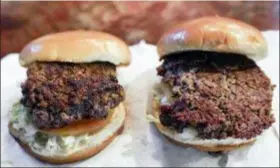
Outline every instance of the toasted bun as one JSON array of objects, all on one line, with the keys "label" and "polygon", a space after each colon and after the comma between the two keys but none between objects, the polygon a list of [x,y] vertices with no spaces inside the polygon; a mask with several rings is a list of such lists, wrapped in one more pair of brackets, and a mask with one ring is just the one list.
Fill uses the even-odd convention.
[{"label": "toasted bun", "polygon": [[[167,127],[165,127],[159,122],[155,122],[155,125],[159,132],[163,134],[167,139],[176,144],[181,146],[188,147],[192,147],[198,150],[207,152],[211,152],[230,151],[247,145],[251,144],[255,142],[255,138],[249,139],[236,139],[230,138],[221,140],[215,139],[208,140],[204,140],[194,136],[192,137],[191,133],[192,131],[187,128],[183,131],[187,133],[185,134],[191,134],[186,136],[188,136],[188,138],[182,139],[184,138],[180,138],[180,133],[175,132],[175,131],[170,129]],[[152,115],[159,121],[159,106],[158,95],[154,95],[152,105]]]},{"label": "toasted bun", "polygon": [[55,156],[51,157],[45,156],[40,155],[32,151],[30,147],[26,144],[21,141],[17,137],[13,136],[23,149],[32,156],[42,161],[54,164],[62,164],[71,163],[87,159],[100,152],[101,151],[111,143],[117,135],[121,133],[123,129],[123,124],[114,134],[104,141],[98,146],[92,147],[85,150],[80,151],[73,154],[69,156],[64,157],[62,156]]},{"label": "toasted bun", "polygon": [[97,61],[103,61],[112,63],[116,65],[127,65],[130,63],[131,57],[129,49],[125,42],[118,38],[112,35],[103,32],[91,31],[85,31],[79,30],[77,31],[70,31],[52,34],[44,36],[34,40],[24,47],[20,54],[19,61],[22,66],[26,66],[31,63],[36,61],[55,62],[85,63],[89,63]]},{"label": "toasted bun", "polygon": [[163,35],[160,39],[157,45],[157,49],[159,54],[161,58],[171,53],[178,52],[193,50],[197,50],[218,52],[235,53],[245,55],[254,60],[259,60],[265,57],[267,52],[267,44],[261,32],[254,27],[240,21],[228,18],[221,17],[215,16],[204,17],[186,22],[180,24],[172,28]]},{"label": "toasted bun", "polygon": [[89,147],[82,150],[76,152],[67,156],[55,155],[51,156],[47,156],[39,154],[33,151],[29,145],[19,139],[18,132],[18,131],[13,128],[11,123],[10,125],[9,123],[9,131],[10,133],[16,140],[25,151],[36,158],[42,161],[54,164],[63,164],[75,162],[83,160],[91,157],[101,151],[113,141],[115,137],[119,135],[122,131],[124,126],[125,116],[125,109],[123,104],[120,104],[114,113],[118,114],[112,119],[111,124],[112,125],[116,127],[113,129],[108,129],[113,127],[108,126],[99,132],[99,134],[104,134],[108,135],[107,138],[99,142],[98,141],[98,145]]}]

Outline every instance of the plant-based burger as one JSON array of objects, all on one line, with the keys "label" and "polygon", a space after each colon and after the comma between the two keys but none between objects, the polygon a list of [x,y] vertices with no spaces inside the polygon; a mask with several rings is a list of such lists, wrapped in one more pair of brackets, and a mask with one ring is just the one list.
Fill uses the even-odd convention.
[{"label": "plant-based burger", "polygon": [[57,33],[44,36],[33,41],[24,47],[19,57],[20,64],[27,68],[27,79],[21,85],[22,93],[22,97],[18,103],[14,104],[11,114],[11,119],[9,123],[9,130],[11,134],[28,153],[43,161],[60,164],[73,162],[89,158],[103,149],[120,133],[123,127],[125,119],[125,108],[123,103],[125,98],[124,88],[118,82],[116,71],[117,66],[122,65],[129,65],[131,58],[129,48],[123,41],[112,35],[103,32],[87,31],[69,31],[67,32]]},{"label": "plant-based burger", "polygon": [[253,27],[242,22],[232,19],[220,17],[204,17],[180,24],[171,29],[164,34],[158,42],[157,47],[160,58],[164,62],[157,69],[157,73],[161,78],[161,82],[155,86],[153,97],[153,118],[159,131],[172,141],[185,146],[190,146],[203,151],[215,152],[218,151],[229,151],[245,145],[253,143],[260,134],[274,123],[274,117],[271,111],[274,84],[273,86],[270,80],[255,62],[265,57],[267,50],[267,44],[261,33]]}]

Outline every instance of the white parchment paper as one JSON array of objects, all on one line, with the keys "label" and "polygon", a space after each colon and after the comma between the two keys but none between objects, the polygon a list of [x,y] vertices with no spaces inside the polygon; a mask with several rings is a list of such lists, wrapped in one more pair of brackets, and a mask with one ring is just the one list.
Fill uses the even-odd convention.
[{"label": "white parchment paper", "polygon": [[[117,138],[104,150],[90,159],[76,163],[61,166],[77,166],[82,167],[86,166],[90,167],[117,166],[167,166],[171,167],[184,166],[231,166],[258,166],[279,167],[279,117],[278,113],[279,101],[279,31],[269,31],[263,33],[269,44],[269,56],[265,59],[258,62],[259,65],[277,86],[274,93],[273,109],[277,122],[261,136],[254,145],[237,150],[226,154],[216,155],[212,155],[189,148],[183,148],[172,144],[159,134],[153,125],[146,120],[145,114],[149,109],[150,102],[148,98],[148,93],[156,78],[156,74],[155,67],[160,64],[157,54],[155,46],[141,42],[138,44],[130,47],[133,59],[130,66],[118,69],[120,83],[125,87],[126,93],[126,102],[128,116],[123,134]],[[24,166],[34,167],[43,166],[52,166],[48,164],[42,163],[25,153],[12,137],[9,135],[7,126],[8,122],[8,113],[13,103],[21,97],[20,84],[26,77],[26,70],[18,65],[18,54],[11,54],[1,60],[1,166],[15,166],[13,167]]]}]

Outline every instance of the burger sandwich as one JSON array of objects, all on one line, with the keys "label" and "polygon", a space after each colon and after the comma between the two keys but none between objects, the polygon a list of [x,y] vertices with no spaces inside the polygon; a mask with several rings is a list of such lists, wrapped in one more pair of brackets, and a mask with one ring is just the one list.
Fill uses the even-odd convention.
[{"label": "burger sandwich", "polygon": [[267,52],[267,44],[260,31],[253,27],[240,21],[228,18],[218,17],[204,17],[180,24],[172,28],[161,37],[157,45],[157,50],[163,63],[157,68],[157,73],[161,79],[159,83],[155,86],[153,94],[153,103],[152,118],[158,130],[171,141],[181,145],[195,148],[202,151],[212,152],[229,151],[247,145],[252,144],[256,139],[264,130],[269,128],[274,122],[274,117],[271,111],[274,84],[273,86],[270,80],[255,62],[265,57]]},{"label": "burger sandwich", "polygon": [[14,104],[11,113],[11,119],[9,122],[9,132],[14,137],[24,150],[38,159],[50,163],[61,164],[79,161],[90,157],[102,150],[121,132],[124,125],[125,117],[125,110],[124,103],[125,95],[123,87],[118,82],[116,71],[117,66],[129,64],[131,59],[129,48],[123,41],[112,35],[103,32],[87,31],[69,31],[44,36],[33,41],[24,47],[19,57],[19,61],[21,65],[27,68],[27,79],[21,84],[22,97],[18,103]]}]

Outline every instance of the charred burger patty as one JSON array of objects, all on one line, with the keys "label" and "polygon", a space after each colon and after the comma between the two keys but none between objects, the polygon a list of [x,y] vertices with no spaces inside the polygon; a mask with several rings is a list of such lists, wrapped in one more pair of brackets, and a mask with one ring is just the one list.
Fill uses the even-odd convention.
[{"label": "charred burger patty", "polygon": [[67,63],[54,63],[35,62],[29,66],[27,74],[27,80],[22,85],[22,91],[23,97],[20,102],[27,108],[28,106],[34,125],[41,129],[46,128],[59,128],[78,120],[87,119],[104,119],[110,110],[116,107],[120,102],[124,100],[124,92],[123,87],[119,85],[116,76],[116,66],[109,63],[73,64]]},{"label": "charred burger patty", "polygon": [[[163,77],[162,81],[168,85],[172,91],[174,101],[167,103],[161,105],[160,121],[163,125],[174,129],[179,133],[183,132],[183,129],[189,127],[195,128],[198,133],[198,136],[204,139],[210,139],[214,138],[221,139],[229,137],[238,138],[245,138],[249,139],[258,135],[265,129],[271,126],[274,121],[271,111],[271,107],[273,87],[269,79],[253,61],[242,55],[200,51],[191,51],[182,53],[176,53],[176,56],[169,57],[165,57],[164,63],[157,69],[159,75]],[[182,56],[187,53],[189,56]]]}]

